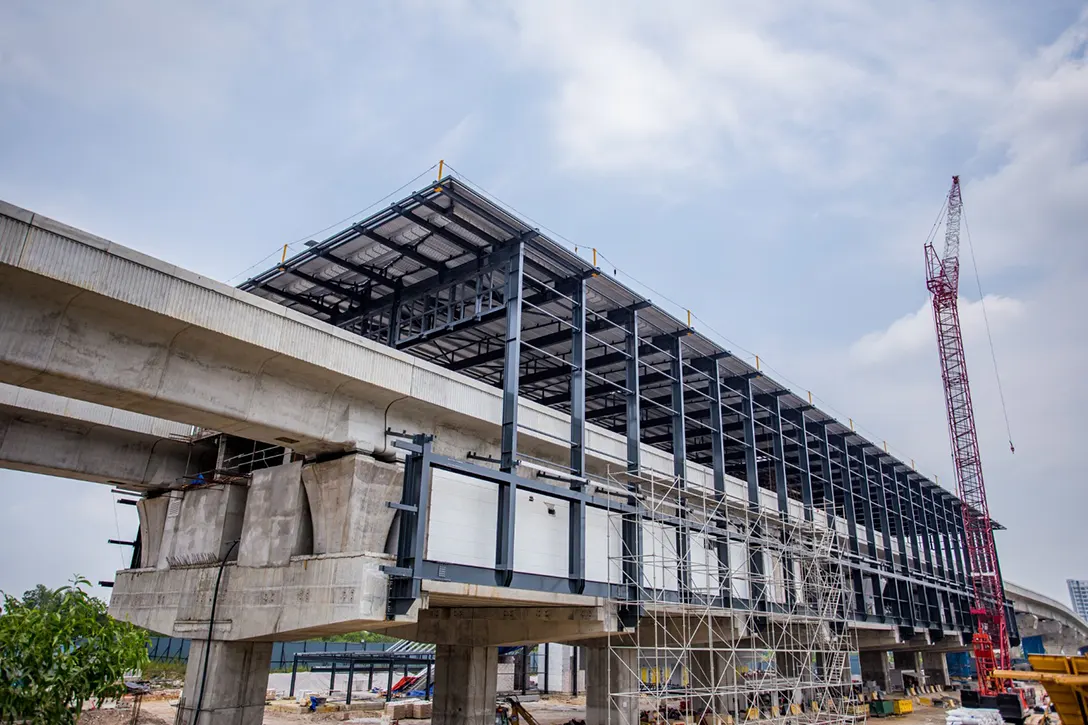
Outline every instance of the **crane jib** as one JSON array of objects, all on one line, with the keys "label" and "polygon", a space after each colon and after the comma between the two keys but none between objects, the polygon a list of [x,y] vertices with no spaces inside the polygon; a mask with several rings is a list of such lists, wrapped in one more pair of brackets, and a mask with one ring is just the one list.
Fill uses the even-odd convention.
[{"label": "crane jib", "polygon": [[1011,668],[1011,657],[1004,603],[1004,592],[987,502],[958,311],[959,254],[962,201],[958,176],[954,176],[951,189],[948,193],[944,251],[938,255],[931,241],[924,246],[927,272],[927,289],[932,293],[932,304],[942,371],[951,448],[955,469],[958,493],[961,500],[974,605],[971,609],[976,625],[974,643],[980,691],[986,695],[1004,691],[1005,685],[991,677],[994,670]]}]

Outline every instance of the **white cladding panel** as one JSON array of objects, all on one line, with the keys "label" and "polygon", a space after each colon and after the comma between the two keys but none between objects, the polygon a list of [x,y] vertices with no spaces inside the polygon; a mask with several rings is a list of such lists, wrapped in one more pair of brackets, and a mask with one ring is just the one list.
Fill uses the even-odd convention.
[{"label": "white cladding panel", "polygon": [[498,487],[493,483],[438,469],[432,469],[431,490],[426,558],[436,561],[492,568],[495,564],[497,526]]},{"label": "white cladding panel", "polygon": [[678,591],[678,560],[674,527],[652,522],[644,522],[642,526],[643,532],[643,578],[645,586],[652,589]]},{"label": "white cladding panel", "polygon": [[733,596],[744,599],[749,598],[748,558],[747,545],[741,541],[730,541],[728,545],[730,572]]},{"label": "white cladding panel", "polygon": [[[494,567],[497,530],[498,485],[464,475],[433,468],[426,557],[434,561],[490,568]],[[569,503],[537,493],[519,489],[515,509],[515,543],[514,563],[516,571],[566,578],[568,574]],[[622,516],[588,506],[586,524],[586,581],[621,582],[621,534]]]},{"label": "white cladding panel", "polygon": [[712,544],[705,535],[692,534],[690,538],[690,552],[692,587],[695,592],[710,596],[716,596],[720,594],[719,588],[718,559]]},{"label": "white cladding panel", "polygon": [[622,583],[622,515],[608,512],[600,508],[587,507],[586,524],[586,581]]},{"label": "white cladding panel", "polygon": [[514,567],[515,571],[560,577],[568,577],[569,503],[537,493],[518,489],[515,513]]}]

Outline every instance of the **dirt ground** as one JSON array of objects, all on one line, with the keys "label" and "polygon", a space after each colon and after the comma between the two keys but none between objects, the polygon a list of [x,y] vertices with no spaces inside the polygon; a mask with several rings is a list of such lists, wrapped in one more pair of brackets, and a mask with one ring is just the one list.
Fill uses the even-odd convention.
[{"label": "dirt ground", "polygon": [[[129,725],[131,721],[131,710],[106,709],[86,711],[79,718],[79,725]],[[150,713],[146,707],[141,709],[137,725],[171,725],[173,721],[173,712],[167,713],[170,719],[165,719],[162,715]]]},{"label": "dirt ground", "polygon": [[[573,698],[569,697],[553,697],[543,701],[526,703],[527,708],[541,725],[560,725],[574,718],[583,719],[585,714],[584,697]],[[886,718],[886,725],[942,725],[945,721],[945,710],[937,707],[916,706],[915,711],[909,715]],[[343,722],[345,714],[301,715],[266,712],[263,725],[298,725],[302,723]],[[175,709],[166,701],[144,703],[140,725],[171,725],[174,721]],[[128,720],[87,719],[88,713],[80,720],[80,725],[125,725]],[[358,723],[378,723],[378,718],[354,718],[347,721]],[[404,725],[429,725],[429,720],[407,720]],[[1028,725],[1036,725],[1034,717]],[[1052,725],[1056,724],[1056,719],[1052,719]]]}]

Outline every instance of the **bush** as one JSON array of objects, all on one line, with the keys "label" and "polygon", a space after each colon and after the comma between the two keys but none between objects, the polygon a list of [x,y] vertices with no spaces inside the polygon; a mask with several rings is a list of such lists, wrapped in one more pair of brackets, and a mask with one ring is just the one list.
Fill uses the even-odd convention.
[{"label": "bush", "polygon": [[83,588],[90,582],[77,577],[71,586],[50,590],[40,585],[20,599],[3,594],[3,610],[0,614],[0,722],[12,723],[20,719],[35,724],[75,723],[84,701],[121,697],[125,692],[123,677],[125,672],[138,669],[147,663],[148,636],[144,630],[108,616],[104,602],[86,593]]}]

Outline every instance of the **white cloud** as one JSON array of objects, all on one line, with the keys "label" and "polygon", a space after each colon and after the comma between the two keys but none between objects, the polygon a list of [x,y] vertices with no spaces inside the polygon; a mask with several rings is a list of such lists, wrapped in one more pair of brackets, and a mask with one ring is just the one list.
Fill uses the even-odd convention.
[{"label": "white cloud", "polygon": [[868,176],[884,162],[918,150],[950,130],[978,119],[1009,84],[1011,71],[1024,56],[987,14],[967,5],[909,3],[874,10],[869,3],[842,1],[818,10],[787,1],[744,6],[705,2],[611,4],[561,1],[544,4],[514,3],[509,24],[498,27],[476,17],[494,43],[526,65],[544,73],[551,89],[544,103],[559,151],[570,168],[598,172],[660,171],[734,175],[769,168],[802,175],[808,182],[851,181]]},{"label": "white cloud", "polygon": [[[927,300],[922,308],[896,320],[883,330],[867,333],[851,345],[849,352],[851,358],[860,365],[874,365],[897,359],[915,356],[922,352],[931,353],[936,349],[936,342],[931,301]],[[987,316],[992,330],[999,330],[1006,322],[1023,317],[1026,306],[1020,301],[1012,298],[988,295],[981,301],[969,301],[961,297],[958,304],[962,331],[965,339],[984,339]]]}]

